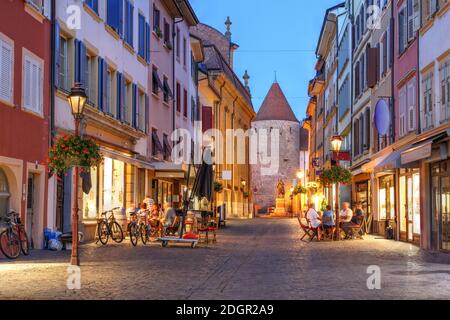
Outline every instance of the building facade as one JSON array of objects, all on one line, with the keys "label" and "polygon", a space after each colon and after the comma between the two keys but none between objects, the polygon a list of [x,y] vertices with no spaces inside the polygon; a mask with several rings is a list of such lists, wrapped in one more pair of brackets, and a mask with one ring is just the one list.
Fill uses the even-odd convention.
[{"label": "building facade", "polygon": [[227,30],[225,34],[211,27],[201,23],[191,29],[191,34],[196,38],[201,40],[203,44],[205,59],[199,71],[199,102],[202,112],[202,123],[203,131],[207,133],[209,129],[217,129],[221,137],[213,136],[214,154],[216,160],[215,171],[215,181],[221,185],[223,190],[215,193],[215,206],[225,206],[226,213],[228,218],[251,218],[253,213],[252,193],[250,189],[251,181],[249,159],[249,138],[234,137],[227,139],[227,129],[233,130],[232,132],[245,134],[251,128],[251,122],[255,115],[248,86],[244,86],[233,70],[233,53],[239,46],[231,41],[231,22],[228,17],[226,22]]},{"label": "building facade", "polygon": [[[51,43],[51,10],[50,1],[30,1],[16,0],[0,2],[0,18],[2,22],[0,28],[0,218],[12,211],[19,213],[24,223],[33,248],[43,248],[43,229],[48,225],[47,206],[46,200],[48,191],[46,159],[50,138],[51,99],[50,95],[51,71],[51,55],[49,50]],[[20,29],[16,26],[20,20]]]}]

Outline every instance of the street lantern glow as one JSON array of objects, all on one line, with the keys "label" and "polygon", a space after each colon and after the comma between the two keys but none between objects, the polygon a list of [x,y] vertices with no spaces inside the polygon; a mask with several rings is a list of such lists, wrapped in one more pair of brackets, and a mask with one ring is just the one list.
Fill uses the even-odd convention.
[{"label": "street lantern glow", "polygon": [[343,139],[340,135],[336,135],[332,137],[331,143],[332,147],[332,151],[339,152],[340,152],[342,146],[343,140]]},{"label": "street lantern glow", "polygon": [[68,97],[68,101],[72,111],[73,116],[76,118],[81,118],[83,114],[85,105],[87,100],[87,98],[84,87],[81,83],[75,83],[75,86],[71,89],[71,93]]},{"label": "street lantern glow", "polygon": [[242,186],[245,187],[247,183],[246,180],[242,180],[241,183]]},{"label": "street lantern glow", "polygon": [[304,174],[303,171],[298,171],[297,174],[297,178],[300,180],[304,178]]}]

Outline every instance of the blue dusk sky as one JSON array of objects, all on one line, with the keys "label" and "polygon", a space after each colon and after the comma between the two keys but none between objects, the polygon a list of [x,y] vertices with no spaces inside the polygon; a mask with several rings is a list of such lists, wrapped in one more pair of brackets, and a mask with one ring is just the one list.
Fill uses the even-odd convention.
[{"label": "blue dusk sky", "polygon": [[190,0],[191,4],[201,22],[212,26],[223,32],[227,31],[224,23],[229,15],[233,24],[231,28],[233,42],[237,43],[240,47],[235,54],[234,68],[237,75],[241,78],[247,68],[251,78],[250,83],[253,99],[254,109],[258,111],[271,85],[274,81],[276,71],[277,79],[298,119],[302,120],[305,116],[305,111],[308,99],[307,94],[307,82],[314,77],[315,51],[326,9],[342,1],[336,0],[320,0],[316,1],[294,0]]}]

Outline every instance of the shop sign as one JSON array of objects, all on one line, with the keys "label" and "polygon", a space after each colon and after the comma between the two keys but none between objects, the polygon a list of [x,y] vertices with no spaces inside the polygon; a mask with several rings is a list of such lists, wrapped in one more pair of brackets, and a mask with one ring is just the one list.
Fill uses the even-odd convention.
[{"label": "shop sign", "polygon": [[335,161],[351,161],[351,157],[350,152],[347,151],[337,152],[334,151],[332,154],[332,160]]}]

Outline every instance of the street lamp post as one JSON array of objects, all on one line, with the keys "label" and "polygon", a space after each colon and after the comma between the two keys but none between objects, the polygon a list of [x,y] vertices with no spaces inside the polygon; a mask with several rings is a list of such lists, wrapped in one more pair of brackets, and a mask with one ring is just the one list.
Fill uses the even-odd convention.
[{"label": "street lamp post", "polygon": [[[74,119],[75,125],[75,135],[78,136],[80,123],[83,117],[84,108],[86,103],[87,98],[84,87],[81,83],[75,83],[75,86],[71,90],[68,100],[69,104],[71,108]],[[72,217],[72,246],[71,259],[70,263],[75,266],[79,266],[78,241],[78,196],[79,174],[79,169],[76,164],[74,167],[74,201]]]},{"label": "street lamp post", "polygon": [[[336,220],[336,224],[337,240],[340,240],[340,225],[339,206],[339,201],[340,197],[339,193],[340,186],[339,182],[336,183],[335,202]],[[331,141],[332,149],[336,154],[336,165],[339,165],[339,153],[341,149],[343,140],[341,136],[340,135],[337,135],[333,136]]]}]

